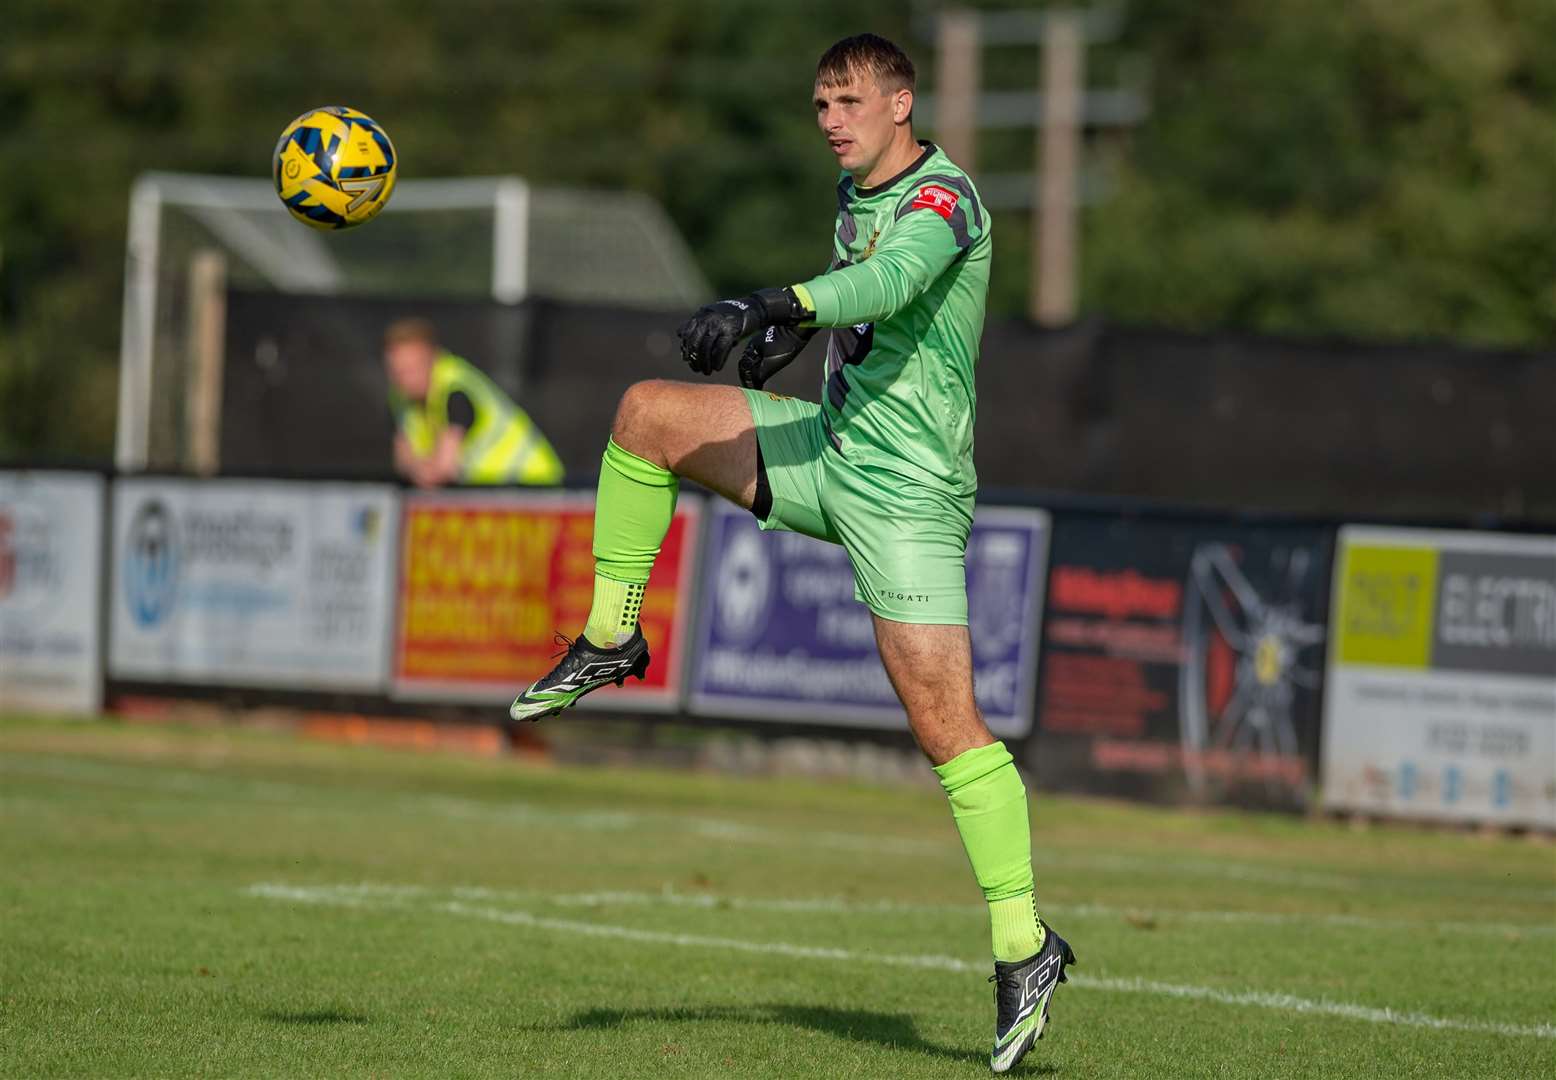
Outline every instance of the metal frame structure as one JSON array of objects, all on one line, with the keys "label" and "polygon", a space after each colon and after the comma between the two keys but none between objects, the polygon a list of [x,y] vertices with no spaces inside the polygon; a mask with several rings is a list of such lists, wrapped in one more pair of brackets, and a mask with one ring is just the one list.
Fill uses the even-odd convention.
[{"label": "metal frame structure", "polygon": [[[657,300],[696,304],[704,300],[709,287],[677,230],[656,200],[637,192],[585,192],[568,189],[537,190],[519,176],[401,180],[385,216],[422,211],[486,211],[492,215],[490,298],[500,304],[516,304],[536,295],[573,299],[619,299],[622,290],[593,280],[621,261],[623,272],[657,290]],[[324,233],[292,226],[267,179],[150,172],[137,179],[130,196],[121,343],[116,465],[123,471],[139,471],[151,466],[152,414],[164,234],[169,208],[185,213],[269,285],[282,292],[331,294],[349,291],[352,285]],[[551,261],[536,260],[536,221],[577,214],[580,203],[586,201],[588,217],[611,222],[632,247],[624,261],[618,249],[589,249],[587,242],[549,251]],[[553,280],[560,259],[585,266],[585,290],[600,290],[599,296],[581,295],[577,274],[564,286]],[[280,227],[270,228],[255,215],[272,216]]]}]

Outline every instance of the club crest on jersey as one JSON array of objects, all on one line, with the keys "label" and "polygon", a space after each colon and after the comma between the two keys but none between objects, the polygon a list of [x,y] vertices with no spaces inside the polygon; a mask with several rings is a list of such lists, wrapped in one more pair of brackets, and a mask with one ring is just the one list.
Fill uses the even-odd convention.
[{"label": "club crest on jersey", "polygon": [[867,260],[873,253],[880,235],[881,231],[878,227],[872,235],[865,249],[859,257],[860,262]]},{"label": "club crest on jersey", "polygon": [[949,221],[960,198],[959,194],[939,185],[931,184],[921,188],[911,204],[913,209],[930,209]]}]

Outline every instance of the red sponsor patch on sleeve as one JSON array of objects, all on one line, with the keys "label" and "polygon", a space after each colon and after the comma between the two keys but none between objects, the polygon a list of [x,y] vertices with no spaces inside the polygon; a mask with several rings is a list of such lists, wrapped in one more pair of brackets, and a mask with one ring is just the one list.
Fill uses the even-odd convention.
[{"label": "red sponsor patch on sleeve", "polygon": [[959,194],[942,186],[931,184],[921,188],[911,203],[912,209],[930,209],[949,221],[960,198]]}]

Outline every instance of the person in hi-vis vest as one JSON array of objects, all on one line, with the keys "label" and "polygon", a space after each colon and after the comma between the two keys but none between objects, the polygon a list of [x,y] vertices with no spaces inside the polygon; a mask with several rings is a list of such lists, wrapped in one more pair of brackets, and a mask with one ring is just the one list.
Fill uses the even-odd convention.
[{"label": "person in hi-vis vest", "polygon": [[564,470],[558,455],[532,419],[474,365],[443,348],[430,321],[413,318],[390,323],[384,335],[384,360],[390,384],[390,403],[398,429],[394,441],[395,468],[418,486],[431,487],[452,483],[560,485]]}]

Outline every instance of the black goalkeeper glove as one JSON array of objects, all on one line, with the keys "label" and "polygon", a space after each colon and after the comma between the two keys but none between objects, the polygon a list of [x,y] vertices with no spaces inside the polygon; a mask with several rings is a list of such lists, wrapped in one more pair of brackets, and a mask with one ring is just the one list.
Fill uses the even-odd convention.
[{"label": "black goalkeeper glove", "polygon": [[761,289],[742,299],[721,300],[700,308],[677,331],[682,343],[682,357],[694,371],[705,376],[722,369],[732,348],[742,339],[767,326],[792,326],[811,316],[791,288]]},{"label": "black goalkeeper glove", "polygon": [[794,360],[817,331],[814,327],[802,328],[774,325],[757,334],[747,345],[741,357],[738,368],[741,386],[761,390],[767,381]]}]

